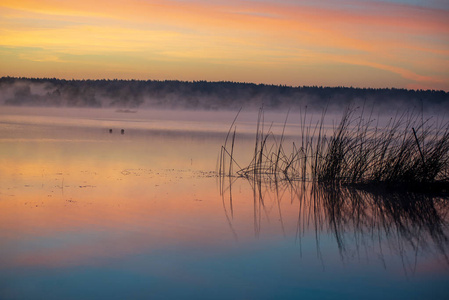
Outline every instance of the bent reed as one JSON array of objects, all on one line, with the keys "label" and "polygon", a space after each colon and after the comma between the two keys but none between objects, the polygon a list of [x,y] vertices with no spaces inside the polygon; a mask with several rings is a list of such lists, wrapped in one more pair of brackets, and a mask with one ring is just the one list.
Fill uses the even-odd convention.
[{"label": "bent reed", "polygon": [[[358,108],[349,106],[344,112],[338,125],[329,129],[324,126],[326,108],[322,113],[320,120],[314,123],[307,115],[307,107],[300,112],[300,128],[297,141],[292,143],[292,151],[286,151],[284,134],[287,124],[288,112],[280,138],[273,133],[270,125],[265,132],[264,109],[259,109],[253,158],[246,167],[240,167],[234,157],[236,129],[235,124],[238,114],[231,125],[224,144],[221,148],[219,163],[219,176],[233,176],[267,180],[308,181],[369,187],[373,185],[381,185],[409,190],[432,192],[446,192],[449,188],[449,122],[440,122],[431,118],[424,120],[423,115],[412,111],[398,113],[387,122],[386,126],[380,128],[379,121],[374,118],[372,110],[366,117],[362,106],[361,112],[357,114]],[[234,173],[234,164],[237,168]]]}]

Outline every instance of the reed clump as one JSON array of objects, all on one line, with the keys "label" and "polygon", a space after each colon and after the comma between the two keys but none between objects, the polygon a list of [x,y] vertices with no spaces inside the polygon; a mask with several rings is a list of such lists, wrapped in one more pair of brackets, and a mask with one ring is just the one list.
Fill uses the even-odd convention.
[{"label": "reed clump", "polygon": [[[300,129],[296,141],[292,143],[291,150],[286,151],[284,134],[287,118],[280,137],[273,133],[270,126],[265,130],[263,109],[259,110],[253,159],[246,167],[237,166],[236,172],[233,171],[234,157],[235,127],[232,136],[232,148],[228,150],[229,133],[220,155],[220,174],[230,176],[275,180],[326,182],[336,184],[367,186],[374,184],[384,184],[388,186],[431,191],[435,190],[442,191],[449,190],[449,123],[430,118],[426,120],[418,113],[412,111],[396,114],[382,128],[371,112],[365,115],[364,108],[360,110],[349,106],[343,114],[339,124],[330,128],[325,126],[326,109],[324,110],[319,121],[312,123],[312,118],[307,119],[307,108],[300,112]],[[230,163],[224,163],[228,157]]]}]

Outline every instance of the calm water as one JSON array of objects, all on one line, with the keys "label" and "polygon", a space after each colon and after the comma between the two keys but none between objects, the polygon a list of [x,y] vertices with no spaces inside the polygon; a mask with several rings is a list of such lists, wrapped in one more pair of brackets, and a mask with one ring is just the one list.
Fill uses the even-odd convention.
[{"label": "calm water", "polygon": [[[449,205],[447,200],[420,196],[376,195],[348,190],[334,191],[310,185],[257,183],[241,179],[221,182],[216,175],[218,154],[235,113],[138,111],[125,113],[111,110],[9,108],[1,107],[0,116],[0,299],[333,299],[447,299],[449,295]],[[236,158],[248,164],[253,148],[256,113],[242,113],[237,124]],[[273,130],[282,130],[285,114],[267,114],[267,122],[273,122]],[[288,130],[296,130],[293,123]]]}]

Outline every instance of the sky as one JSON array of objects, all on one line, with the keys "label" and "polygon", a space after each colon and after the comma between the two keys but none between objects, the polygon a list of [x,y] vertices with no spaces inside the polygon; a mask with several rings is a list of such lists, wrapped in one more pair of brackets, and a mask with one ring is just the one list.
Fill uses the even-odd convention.
[{"label": "sky", "polygon": [[388,1],[368,0],[323,0],[319,1],[291,0],[208,0],[79,0],[75,1],[53,0],[0,0],[0,76],[43,77],[74,79],[125,79],[234,81],[299,86],[339,86],[449,90],[449,0],[392,0]]}]

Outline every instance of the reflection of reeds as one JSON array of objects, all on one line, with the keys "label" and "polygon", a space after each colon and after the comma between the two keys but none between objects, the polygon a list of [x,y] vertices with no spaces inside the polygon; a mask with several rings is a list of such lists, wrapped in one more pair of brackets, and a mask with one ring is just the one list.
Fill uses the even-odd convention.
[{"label": "reflection of reeds", "polygon": [[[404,271],[408,274],[415,271],[419,255],[426,253],[436,254],[443,258],[449,268],[449,259],[447,251],[449,250],[449,203],[447,198],[420,193],[388,192],[363,190],[337,184],[297,181],[286,181],[256,180],[251,177],[248,181],[253,191],[254,229],[255,236],[259,237],[262,230],[262,216],[269,221],[269,215],[273,207],[277,207],[277,214],[283,234],[290,229],[285,229],[282,211],[281,202],[285,196],[290,197],[290,203],[298,205],[296,236],[302,248],[302,237],[311,231],[315,233],[317,256],[322,260],[321,247],[321,236],[329,233],[333,236],[342,260],[361,258],[366,252],[366,258],[372,257],[379,258],[385,267],[387,254],[398,255],[403,264]],[[233,234],[237,235],[224,205],[226,215]],[[231,189],[227,189],[231,195]]]},{"label": "reflection of reeds", "polygon": [[413,193],[397,193],[369,192],[362,190],[339,186],[325,186],[318,184],[311,196],[311,201],[317,202],[322,205],[321,215],[318,219],[325,220],[327,227],[332,230],[343,258],[349,247],[346,239],[351,239],[356,246],[357,254],[360,247],[370,245],[374,248],[378,248],[381,256],[383,246],[387,245],[391,249],[396,249],[405,264],[406,249],[411,249],[413,255],[426,250],[439,252],[449,265],[447,250],[449,246],[449,238],[447,234],[449,205],[446,199]]},{"label": "reflection of reeds", "polygon": [[[237,176],[249,178],[260,176],[274,180],[332,182],[362,185],[377,184],[381,183],[402,188],[431,189],[445,190],[449,185],[449,124],[419,120],[418,115],[410,112],[397,115],[388,122],[387,126],[380,128],[372,117],[372,112],[366,119],[363,110],[359,116],[355,116],[355,109],[349,107],[343,115],[340,123],[329,132],[324,126],[325,110],[317,124],[307,123],[306,111],[300,114],[300,144],[293,143],[291,152],[285,151],[284,140],[286,121],[279,141],[270,129],[265,132],[263,110],[259,110],[253,159],[246,167],[237,169]],[[221,152],[220,174],[228,173],[233,176],[232,165],[236,162],[233,156],[235,129],[232,137],[232,149],[228,149],[227,145],[233,124]],[[224,172],[225,156],[230,157],[229,172]]]}]

